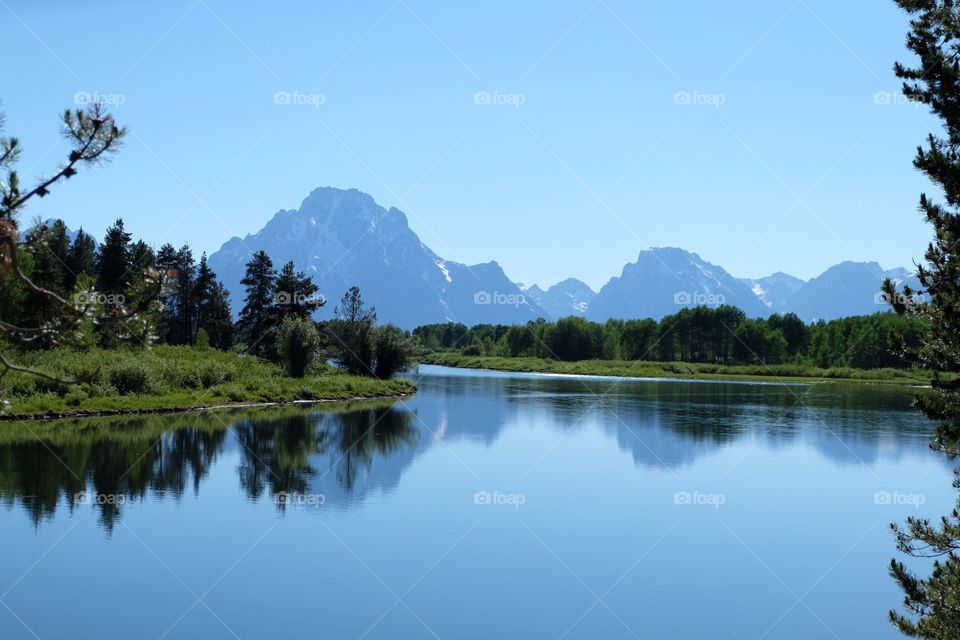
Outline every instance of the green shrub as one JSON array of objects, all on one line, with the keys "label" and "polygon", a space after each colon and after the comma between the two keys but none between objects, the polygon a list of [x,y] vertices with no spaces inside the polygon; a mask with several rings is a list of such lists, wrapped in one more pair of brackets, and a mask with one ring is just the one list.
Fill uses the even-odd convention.
[{"label": "green shrub", "polygon": [[392,325],[384,325],[375,329],[373,333],[373,341],[375,362],[374,369],[375,376],[380,379],[388,379],[396,373],[409,367],[413,348],[413,343],[410,337],[402,330]]},{"label": "green shrub", "polygon": [[152,387],[147,367],[138,361],[126,361],[112,367],[109,372],[108,377],[111,386],[115,388],[120,395],[143,394],[150,392]]},{"label": "green shrub", "polygon": [[292,377],[301,378],[305,376],[307,370],[316,358],[320,344],[319,334],[314,323],[309,320],[293,317],[284,319],[277,333],[275,344],[275,349],[287,374]]}]

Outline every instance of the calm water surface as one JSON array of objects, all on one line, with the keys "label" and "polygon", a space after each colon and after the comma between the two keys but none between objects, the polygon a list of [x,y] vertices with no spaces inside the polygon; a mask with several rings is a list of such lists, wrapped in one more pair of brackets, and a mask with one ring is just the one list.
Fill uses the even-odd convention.
[{"label": "calm water surface", "polygon": [[671,381],[619,381],[421,368],[418,396],[393,406],[361,405],[334,412],[289,409],[0,427],[0,636],[3,640],[265,638],[612,638],[897,638],[885,614],[901,600],[885,569],[895,547],[886,526],[909,515],[938,516],[953,507],[952,468],[927,448],[930,426],[909,407],[909,391],[845,385],[791,386]]}]

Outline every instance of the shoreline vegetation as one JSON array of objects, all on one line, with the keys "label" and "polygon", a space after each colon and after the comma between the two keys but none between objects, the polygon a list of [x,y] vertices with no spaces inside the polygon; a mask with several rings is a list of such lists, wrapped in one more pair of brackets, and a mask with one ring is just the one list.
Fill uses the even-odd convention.
[{"label": "shoreline vegetation", "polygon": [[419,363],[467,369],[483,369],[521,373],[538,373],[639,378],[673,378],[697,380],[779,382],[847,382],[881,384],[904,386],[929,386],[930,376],[927,372],[893,368],[861,369],[844,367],[826,368],[789,364],[767,365],[727,365],[700,363],[609,360],[584,360],[571,362],[532,357],[506,357],[465,355],[459,352],[431,352],[418,357]]},{"label": "shoreline vegetation", "polygon": [[313,364],[302,378],[286,376],[280,366],[256,357],[212,348],[160,345],[149,349],[99,349],[77,350],[65,347],[44,351],[24,352],[20,360],[23,364],[50,373],[60,381],[21,373],[11,373],[6,377],[8,409],[0,414],[1,421],[49,419],[73,417],[149,414],[301,404],[400,398],[416,393],[416,384],[405,378],[380,379],[348,374],[325,364]]}]

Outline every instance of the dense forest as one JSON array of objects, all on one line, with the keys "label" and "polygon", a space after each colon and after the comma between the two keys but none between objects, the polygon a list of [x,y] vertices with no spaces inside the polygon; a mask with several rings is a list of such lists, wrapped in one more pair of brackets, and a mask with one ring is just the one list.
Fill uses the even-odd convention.
[{"label": "dense forest", "polygon": [[771,364],[794,363],[818,367],[905,368],[910,365],[900,356],[890,352],[889,341],[891,333],[902,335],[909,346],[917,344],[925,326],[922,321],[889,313],[845,318],[828,322],[805,323],[793,314],[775,314],[765,319],[750,319],[736,307],[722,306],[717,308],[686,308],[661,320],[610,320],[602,324],[571,316],[552,323],[540,320],[521,326],[479,325],[472,328],[452,323],[421,326],[413,332],[425,348],[432,350],[461,350],[467,355],[549,358],[564,361],[597,359],[728,364]]},{"label": "dense forest", "polygon": [[[330,320],[316,324],[312,313],[326,304],[315,283],[290,261],[277,270],[271,258],[263,250],[253,254],[246,268],[242,306],[235,320],[229,292],[209,265],[205,254],[197,260],[188,244],[178,248],[166,243],[156,251],[142,240],[134,241],[120,218],[107,231],[100,244],[81,229],[71,237],[62,221],[34,225],[22,240],[21,270],[39,288],[35,290],[11,274],[0,274],[0,317],[11,326],[51,327],[47,332],[41,331],[17,344],[23,350],[44,350],[67,341],[81,348],[158,344],[209,347],[246,353],[283,365],[289,375],[302,378],[313,362],[334,358],[348,373],[387,378],[407,366],[410,349],[409,335],[390,325],[376,326],[376,309],[366,306],[356,286],[345,293]],[[135,331],[121,335],[101,330],[101,325],[113,315],[123,315],[132,305],[143,309]],[[54,328],[63,310],[57,307],[60,298],[83,310],[87,321],[77,322],[69,336]]]}]

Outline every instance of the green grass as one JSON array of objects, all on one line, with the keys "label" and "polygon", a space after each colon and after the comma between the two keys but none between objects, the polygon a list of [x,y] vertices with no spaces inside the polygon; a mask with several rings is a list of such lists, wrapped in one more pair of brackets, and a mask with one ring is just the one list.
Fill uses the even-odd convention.
[{"label": "green grass", "polygon": [[802,381],[839,380],[906,385],[924,385],[929,383],[930,376],[918,371],[891,369],[887,368],[868,370],[849,368],[836,368],[824,369],[794,364],[768,365],[725,365],[694,363],[600,360],[591,360],[568,362],[528,357],[505,357],[467,356],[454,352],[435,352],[419,357],[421,363],[464,368],[480,368],[506,371],[629,377],[749,380],[758,381]]},{"label": "green grass", "polygon": [[325,366],[314,367],[308,376],[300,379],[285,377],[278,366],[251,356],[192,347],[158,346],[147,350],[116,349],[73,350],[66,348],[17,354],[16,362],[62,378],[84,378],[78,385],[54,382],[23,373],[9,373],[3,382],[7,400],[11,403],[3,418],[171,411],[237,404],[278,403],[394,397],[415,392],[416,386],[409,380],[397,378],[386,381],[344,374]]}]

